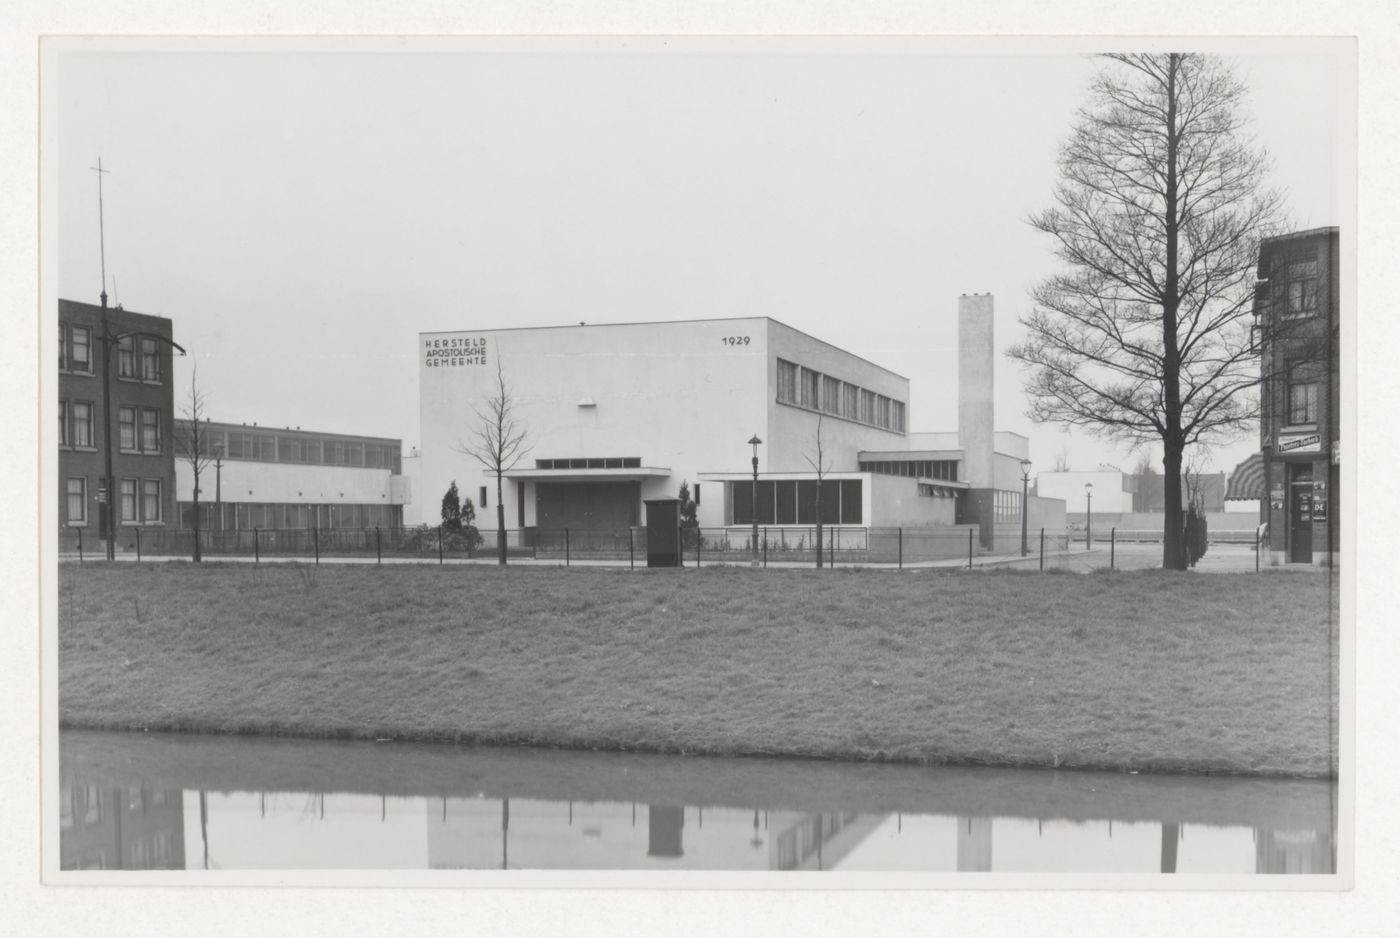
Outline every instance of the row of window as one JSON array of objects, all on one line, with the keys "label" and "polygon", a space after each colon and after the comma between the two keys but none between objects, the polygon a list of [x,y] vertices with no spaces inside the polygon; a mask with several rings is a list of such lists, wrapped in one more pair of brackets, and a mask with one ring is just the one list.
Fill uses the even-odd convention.
[{"label": "row of window", "polygon": [[[163,450],[161,412],[157,409],[123,405],[118,409],[119,445],[121,452],[131,454],[161,454]],[[60,400],[58,412],[60,446],[72,446],[78,448],[89,448],[95,446],[94,425],[94,406],[93,402]]]},{"label": "row of window", "polygon": [[[761,480],[756,484],[750,481],[729,482],[731,514],[728,524],[753,524],[756,513],[758,524],[817,524],[816,480]],[[862,480],[841,479],[827,481],[822,484],[821,518],[824,524],[862,524]],[[755,487],[757,496],[756,512],[754,503]]]},{"label": "row of window", "polygon": [[905,403],[782,359],[777,360],[777,401],[858,422],[902,433],[906,430]]},{"label": "row of window", "polygon": [[994,494],[994,521],[1000,523],[1021,521],[1021,492],[997,490]]},{"label": "row of window", "polygon": [[905,477],[925,478],[946,481],[957,481],[958,460],[902,460],[900,461],[863,461],[858,464],[861,471]]},{"label": "row of window", "polygon": [[[207,531],[242,530],[301,530],[315,528],[326,530],[341,528],[397,528],[403,523],[401,506],[372,504],[209,503],[201,502],[200,528]],[[181,502],[177,505],[180,528],[189,530],[194,528],[194,507],[192,502]]]},{"label": "row of window", "polygon": [[597,458],[537,459],[535,464],[538,469],[552,470],[571,469],[637,468],[641,467],[641,457],[605,457]]},{"label": "row of window", "polygon": [[[126,336],[118,340],[117,347],[118,378],[159,384],[163,379],[160,349],[156,339],[142,336]],[[89,327],[59,322],[59,370],[88,374],[93,373],[93,331]]]},{"label": "row of window", "polygon": [[[124,478],[118,480],[118,498],[119,522],[125,524],[160,524],[164,522],[163,514],[162,481],[158,479],[144,479]],[[88,485],[86,477],[67,477],[65,484],[66,524],[71,525],[85,525],[88,521]]]},{"label": "row of window", "polygon": [[204,451],[212,455],[221,455],[225,458],[268,462],[377,468],[387,468],[397,473],[400,469],[400,446],[392,444],[379,444],[257,431],[227,431],[220,429],[204,429],[202,444]]}]

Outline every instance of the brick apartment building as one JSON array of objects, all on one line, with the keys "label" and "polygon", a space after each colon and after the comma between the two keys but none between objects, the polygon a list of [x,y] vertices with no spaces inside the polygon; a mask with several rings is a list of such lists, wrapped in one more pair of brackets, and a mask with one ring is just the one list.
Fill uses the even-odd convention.
[{"label": "brick apartment building", "polygon": [[[107,535],[99,494],[105,491],[105,448],[110,433],[118,445],[112,450],[116,526],[120,536],[122,529],[175,523],[174,396],[171,363],[171,321],[161,317],[61,299],[59,303],[59,509],[60,543],[63,549],[72,549],[81,530],[86,549],[99,550]],[[105,405],[103,369],[110,366],[110,426]],[[104,335],[119,341],[104,355]],[[164,337],[164,341],[130,333],[146,333]]]}]

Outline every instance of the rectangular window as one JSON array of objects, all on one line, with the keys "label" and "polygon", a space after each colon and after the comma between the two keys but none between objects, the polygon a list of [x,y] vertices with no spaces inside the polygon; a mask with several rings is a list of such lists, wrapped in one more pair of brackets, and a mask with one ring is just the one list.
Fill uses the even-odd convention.
[{"label": "rectangular window", "polygon": [[278,437],[278,461],[286,463],[301,463],[301,441],[298,439]]},{"label": "rectangular window", "polygon": [[696,505],[699,506],[701,501],[700,488],[701,490],[701,484],[697,482],[694,487],[693,499]]},{"label": "rectangular window", "polygon": [[64,446],[68,444],[68,424],[67,401],[60,401],[58,413],[59,427],[59,445]]},{"label": "rectangular window", "polygon": [[123,451],[131,452],[137,450],[136,415],[136,408],[122,405],[119,409],[119,448]]},{"label": "rectangular window", "polygon": [[819,402],[820,373],[805,368],[801,368],[800,401],[801,406],[817,410]]},{"label": "rectangular window", "polygon": [[162,519],[161,480],[142,480],[142,518],[145,523],[159,523]]},{"label": "rectangular window", "polygon": [[119,483],[120,489],[120,518],[123,523],[135,523],[137,519],[137,479],[120,479]]},{"label": "rectangular window", "polygon": [[892,418],[891,429],[901,432],[906,431],[905,418],[905,403],[898,401],[892,401],[891,406]]},{"label": "rectangular window", "polygon": [[883,395],[877,395],[877,425],[883,428],[891,428],[891,400]]},{"label": "rectangular window", "polygon": [[842,405],[840,415],[852,420],[857,420],[859,411],[859,393],[860,389],[856,386],[848,383],[842,383]]},{"label": "rectangular window", "polygon": [[88,327],[72,326],[71,331],[72,343],[70,360],[72,370],[80,372],[91,372],[91,331]]},{"label": "rectangular window", "polygon": [[793,404],[798,402],[797,388],[798,384],[798,366],[793,363],[779,359],[777,363],[777,402]]},{"label": "rectangular window", "polygon": [[363,466],[363,446],[359,443],[348,443],[345,447],[345,464],[349,466]]},{"label": "rectangular window", "polygon": [[326,441],[324,444],[324,463],[328,465],[339,465],[343,463],[343,448],[341,443],[333,441]]},{"label": "rectangular window", "polygon": [[775,484],[775,512],[777,524],[797,524],[797,482],[792,480],[777,480]]},{"label": "rectangular window", "polygon": [[143,452],[150,453],[159,453],[162,449],[162,444],[160,428],[160,412],[156,410],[143,408],[141,412],[141,447]]},{"label": "rectangular window", "polygon": [[86,511],[86,479],[81,477],[71,477],[66,480],[66,507],[67,523],[72,524],[85,524],[87,520]]},{"label": "rectangular window", "polygon": [[822,376],[822,394],[821,407],[822,411],[832,414],[839,414],[841,402],[841,383],[838,379],[828,376]]},{"label": "rectangular window", "polygon": [[1312,424],[1318,421],[1318,384],[1311,382],[1294,384],[1289,385],[1289,425]]},{"label": "rectangular window", "polygon": [[67,341],[67,328],[65,324],[59,323],[59,367],[60,371],[67,370],[68,366]]},{"label": "rectangular window", "polygon": [[876,394],[870,390],[860,389],[860,408],[859,421],[864,423],[871,424],[875,424],[876,402]]},{"label": "rectangular window", "polygon": [[478,506],[484,510],[487,506],[487,486],[479,486],[479,495]]},{"label": "rectangular window", "polygon": [[258,449],[256,458],[262,461],[273,462],[277,462],[276,449],[276,437],[272,435],[260,435],[256,438]]},{"label": "rectangular window", "polygon": [[134,336],[125,336],[119,340],[117,346],[118,376],[124,378],[137,378]]},{"label": "rectangular window", "polygon": [[92,422],[92,404],[88,402],[73,402],[72,407],[72,440],[74,446],[83,447],[93,447]]},{"label": "rectangular window", "polygon": [[[754,508],[753,504],[754,486],[753,481],[735,481],[731,485],[734,524],[752,524],[754,520]],[[774,482],[765,480],[757,483],[757,520],[759,524],[774,524]]]},{"label": "rectangular window", "polygon": [[1313,316],[1317,311],[1317,290],[1318,286],[1317,273],[1318,266],[1315,260],[1289,264],[1286,273],[1288,279],[1286,290],[1285,318],[1301,318]]},{"label": "rectangular window", "polygon": [[862,480],[856,479],[852,480],[844,479],[839,481],[840,505],[840,524],[858,525],[862,523],[863,510],[862,501]]},{"label": "rectangular window", "polygon": [[143,381],[160,382],[162,377],[160,356],[156,339],[141,337],[141,376]]},{"label": "rectangular window", "polygon": [[304,440],[302,443],[302,462],[308,464],[319,464],[321,461],[321,441],[317,440]]}]

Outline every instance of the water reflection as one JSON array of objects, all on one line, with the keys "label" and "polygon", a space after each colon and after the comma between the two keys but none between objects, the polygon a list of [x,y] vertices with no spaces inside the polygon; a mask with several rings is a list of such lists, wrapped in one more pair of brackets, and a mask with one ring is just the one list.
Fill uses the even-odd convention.
[{"label": "water reflection", "polygon": [[[667,760],[655,757],[301,742],[289,750],[286,742],[64,733],[60,798],[62,869],[611,869],[1202,873],[1330,873],[1336,871],[1332,784],[1214,779],[1168,780],[1087,774],[851,766],[747,760]],[[539,783],[538,765],[567,763],[586,799],[553,797],[554,782]],[[324,781],[323,790],[251,787],[289,775]],[[709,779],[713,798],[671,780],[688,766]],[[988,788],[999,788],[991,811],[957,812]],[[395,762],[418,780],[390,786],[372,777],[382,771],[396,776]],[[805,797],[800,782],[805,771],[816,778]],[[341,774],[358,765],[361,779]],[[655,797],[670,790],[685,797]]]}]

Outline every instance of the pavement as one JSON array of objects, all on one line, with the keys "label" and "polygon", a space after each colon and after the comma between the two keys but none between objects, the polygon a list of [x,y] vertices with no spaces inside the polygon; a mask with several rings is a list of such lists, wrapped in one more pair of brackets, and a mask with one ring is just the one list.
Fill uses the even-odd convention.
[{"label": "pavement", "polygon": [[[1160,569],[1161,544],[1124,543],[1111,547],[1096,543],[1091,550],[1072,546],[1067,550],[1045,553],[1044,568],[1086,573],[1107,569],[1128,570]],[[1212,544],[1191,573],[1226,573],[1255,572],[1255,553],[1252,545]],[[345,556],[320,558],[321,565],[439,565],[496,565],[495,554],[471,558],[401,557]],[[1023,558],[1018,552],[974,556],[972,569],[1014,569],[1035,571],[1041,569],[1041,557],[1034,552]],[[511,557],[509,564],[522,567],[629,567],[628,560],[575,559]],[[897,570],[942,569],[968,569],[968,560],[960,558],[932,561],[893,563],[844,564],[838,559],[834,569],[852,568]],[[315,559],[302,556],[239,556],[218,554],[205,556],[208,563],[315,564]],[[59,554],[62,563],[106,563],[105,557],[85,554],[81,561],[77,552]],[[1299,572],[1315,569],[1307,565],[1271,566],[1261,563],[1259,573]],[[768,562],[768,569],[812,569],[812,562]],[[144,556],[139,562],[190,562],[189,556]],[[702,559],[701,567],[716,565],[747,567],[746,562],[707,562]],[[119,553],[115,562],[138,562],[135,553]],[[694,560],[687,560],[685,568],[695,568]],[[635,567],[646,568],[643,559]]]}]

